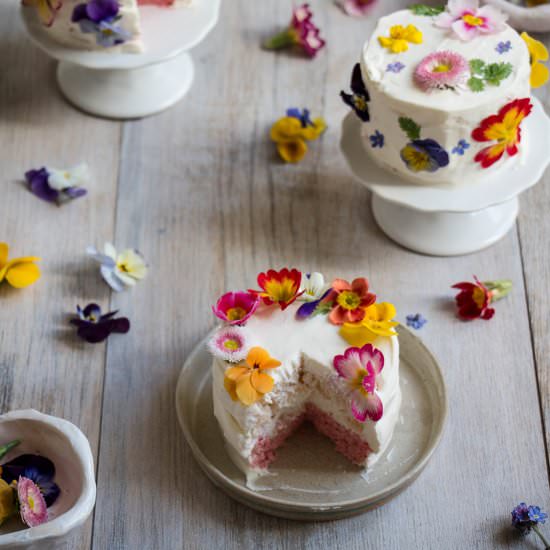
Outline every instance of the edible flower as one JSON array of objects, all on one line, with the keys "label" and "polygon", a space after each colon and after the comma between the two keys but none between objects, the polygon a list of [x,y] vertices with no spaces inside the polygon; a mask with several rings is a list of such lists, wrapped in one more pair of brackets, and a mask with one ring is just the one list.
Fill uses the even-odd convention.
[{"label": "edible flower", "polygon": [[525,502],[522,502],[512,510],[512,526],[516,528],[522,536],[525,536],[533,530],[541,540],[546,549],[550,548],[550,543],[542,533],[538,526],[545,523],[548,517],[548,515],[538,506],[531,505],[527,506]]},{"label": "edible flower", "polygon": [[300,296],[301,272],[295,269],[284,268],[278,272],[272,269],[258,275],[257,281],[262,290],[252,290],[248,291],[255,294],[261,298],[265,304],[270,305],[276,303],[283,311]]},{"label": "edible flower", "polygon": [[526,44],[529,52],[531,68],[530,81],[531,87],[536,88],[545,84],[549,78],[549,69],[540,62],[549,60],[548,50],[543,43],[533,38],[525,32],[521,33],[521,37]]},{"label": "edible flower", "polygon": [[410,314],[406,316],[406,322],[407,326],[414,328],[415,330],[419,330],[427,323],[427,319],[424,318],[421,313],[418,313],[414,314]]},{"label": "edible flower", "polygon": [[348,348],[343,355],[335,356],[333,362],[334,367],[340,377],[346,380],[351,391],[351,407],[354,418],[360,422],[365,422],[368,417],[376,423],[383,415],[383,404],[376,392],[377,386],[377,378],[384,366],[384,357],[381,351],[370,344],[367,344],[361,348],[355,347]]},{"label": "edible flower", "polygon": [[124,43],[131,38],[131,34],[121,27],[114,23],[120,19],[119,10],[119,4],[118,0],[89,0],[88,2],[76,5],[72,14],[72,22],[79,24],[81,32],[86,33],[94,33],[96,36],[96,43],[104,47],[110,47]]},{"label": "edible flower", "polygon": [[34,7],[38,14],[39,18],[43,25],[48,27],[52,25],[59,11],[63,4],[63,0],[23,0],[23,5]]},{"label": "edible flower", "polygon": [[128,332],[130,328],[130,322],[126,317],[114,318],[118,311],[109,312],[103,315],[100,306],[94,303],[90,303],[83,309],[77,305],[77,317],[70,320],[70,323],[78,327],[77,333],[79,337],[90,343],[99,343],[105,340],[112,333],[119,333],[124,334]]},{"label": "edible flower", "polygon": [[264,371],[280,366],[281,362],[271,357],[267,351],[260,347],[252,347],[248,353],[244,363],[227,369],[224,375],[224,386],[234,401],[239,400],[243,405],[248,406],[261,399],[263,395],[271,391],[274,385],[274,379]]},{"label": "edible flower", "polygon": [[16,500],[13,488],[7,482],[0,478],[0,526],[8,519],[14,515],[17,511]]},{"label": "edible flower", "polygon": [[207,344],[208,349],[214,356],[226,361],[234,363],[239,362],[245,359],[248,349],[247,341],[243,330],[238,327],[226,327],[217,331]]},{"label": "edible flower", "polygon": [[462,41],[469,41],[483,34],[493,34],[503,31],[506,27],[505,23],[508,16],[493,6],[487,5],[479,8],[479,0],[449,0],[447,4],[447,10],[436,17],[435,22],[436,26],[442,28],[451,29]]},{"label": "edible flower", "polygon": [[417,44],[421,44],[423,39],[422,32],[413,25],[410,24],[405,27],[401,25],[395,25],[389,28],[389,37],[381,36],[378,37],[378,41],[382,47],[386,48],[393,53],[401,53],[407,51],[409,47],[409,43]]},{"label": "edible flower", "polygon": [[239,291],[241,292],[229,292],[221,296],[218,300],[216,304],[212,309],[215,315],[223,321],[233,325],[243,325],[251,316],[256,310],[260,301],[257,295],[251,292]]},{"label": "edible flower", "polygon": [[480,163],[483,168],[488,168],[500,159],[505,152],[510,156],[514,156],[518,151],[518,145],[521,140],[521,132],[520,125],[524,118],[530,114],[533,106],[529,98],[523,98],[514,100],[503,107],[499,110],[498,114],[490,116],[481,121],[480,125],[472,131],[472,138],[479,142],[495,141],[495,143],[479,151],[474,158],[475,161]]},{"label": "edible flower", "polygon": [[[319,305],[326,297],[330,291],[331,287],[325,283],[324,276],[318,272],[315,272],[306,274],[305,280],[300,289],[300,295],[298,300],[306,302],[300,306],[296,312],[296,319],[304,319],[319,311]],[[326,312],[330,311],[330,306]]]},{"label": "edible flower", "polygon": [[34,527],[42,524],[48,521],[47,505],[43,496],[39,488],[31,479],[21,476],[17,482],[17,495],[19,503],[19,509],[21,517],[24,523],[30,527]]},{"label": "edible flower", "polygon": [[101,264],[100,271],[103,278],[108,285],[114,290],[119,292],[128,287],[134,286],[137,282],[145,278],[147,274],[148,267],[141,253],[133,249],[126,249],[119,253],[111,243],[105,243],[104,248],[104,253],[100,253],[94,246],[87,246],[86,252],[96,261]]},{"label": "edible flower", "polygon": [[362,346],[373,341],[379,337],[391,337],[398,334],[393,329],[399,323],[391,320],[396,316],[396,310],[393,304],[385,302],[373,304],[364,310],[364,317],[360,322],[352,323],[345,323],[340,330],[340,334],[350,345],[357,346]]},{"label": "edible flower", "polygon": [[441,90],[454,89],[458,86],[465,83],[469,75],[469,63],[463,56],[455,52],[449,51],[435,51],[423,58],[414,71],[414,79],[417,85],[424,91],[429,92],[435,90]]},{"label": "edible flower", "polygon": [[40,270],[35,262],[40,261],[40,257],[24,257],[13,259],[8,261],[9,249],[8,243],[0,242],[0,283],[5,279],[10,285],[16,288],[24,288],[34,283],[40,278],[41,274]]},{"label": "edible flower", "polygon": [[351,107],[359,118],[364,122],[368,122],[370,119],[368,104],[371,98],[363,80],[359,62],[354,67],[352,73],[350,85],[352,94],[341,91],[340,95],[345,104]]},{"label": "edible flower", "polygon": [[355,278],[351,284],[342,279],[335,279],[331,285],[331,289],[326,298],[326,302],[332,302],[332,309],[329,315],[329,321],[336,325],[341,325],[345,323],[354,323],[362,320],[365,316],[365,309],[376,301],[376,296],[368,291],[369,286],[366,278]]},{"label": "edible flower", "polygon": [[506,296],[512,290],[512,281],[505,279],[492,281],[480,282],[478,278],[474,276],[474,283],[470,282],[461,282],[454,285],[452,287],[460,290],[455,299],[458,310],[458,317],[464,320],[470,320],[478,318],[488,320],[492,318],[495,312],[494,308],[489,307],[493,302]]},{"label": "edible flower", "polygon": [[397,62],[391,63],[387,65],[386,72],[399,73],[405,68],[404,64],[398,61]]},{"label": "edible flower", "polygon": [[263,47],[270,50],[277,50],[289,47],[297,46],[310,58],[315,57],[318,51],[324,47],[325,42],[320,36],[320,31],[312,21],[313,13],[308,4],[306,3],[294,8],[289,26],[283,31],[271,37],[263,43]]},{"label": "edible flower", "polygon": [[461,156],[463,156],[464,155],[466,150],[470,147],[470,144],[464,139],[460,139],[455,147],[453,147],[452,152],[453,154],[457,154]]},{"label": "edible flower", "polygon": [[40,199],[60,205],[73,199],[81,197],[88,193],[84,186],[90,183],[90,174],[88,166],[83,163],[70,169],[55,169],[43,167],[39,169],[31,169],[25,173],[25,177],[29,190]]},{"label": "edible flower", "polygon": [[373,5],[375,4],[376,0],[340,0],[338,3],[346,14],[356,17],[362,17],[368,14]]}]

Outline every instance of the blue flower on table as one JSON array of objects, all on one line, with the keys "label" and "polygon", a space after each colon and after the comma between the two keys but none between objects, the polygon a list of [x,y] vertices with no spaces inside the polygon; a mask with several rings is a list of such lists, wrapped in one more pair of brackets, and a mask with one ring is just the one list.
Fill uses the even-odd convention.
[{"label": "blue flower on table", "polygon": [[391,63],[387,65],[386,71],[388,72],[399,73],[402,69],[406,68],[404,64],[398,61],[397,62]]},{"label": "blue flower on table", "polygon": [[498,43],[495,49],[499,54],[503,54],[511,50],[512,48],[511,42],[509,40],[505,42],[502,41]]},{"label": "blue flower on table", "polygon": [[462,156],[464,155],[466,149],[470,148],[470,144],[466,141],[467,140],[461,139],[456,146],[452,149],[452,153]]},{"label": "blue flower on table", "polygon": [[512,526],[519,530],[521,535],[526,535],[539,524],[544,524],[549,516],[538,507],[539,506],[526,505],[526,503],[522,502],[512,510]]},{"label": "blue flower on table", "polygon": [[373,148],[377,147],[382,148],[384,145],[384,135],[378,130],[376,130],[375,133],[369,136],[370,141]]},{"label": "blue flower on table", "polygon": [[417,314],[410,314],[406,316],[406,322],[407,326],[411,327],[417,330],[421,329],[428,321],[419,313],[415,313]]}]

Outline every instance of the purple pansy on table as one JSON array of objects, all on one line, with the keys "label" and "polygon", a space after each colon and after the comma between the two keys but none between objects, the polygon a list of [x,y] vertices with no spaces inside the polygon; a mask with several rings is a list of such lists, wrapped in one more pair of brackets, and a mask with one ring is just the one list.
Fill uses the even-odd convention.
[{"label": "purple pansy on table", "polygon": [[398,73],[405,68],[404,64],[398,61],[397,62],[391,63],[387,65],[386,72],[389,72]]},{"label": "purple pansy on table", "polygon": [[126,317],[114,318],[118,311],[109,312],[103,315],[100,306],[94,303],[90,303],[83,309],[77,306],[77,311],[78,317],[71,319],[70,323],[78,327],[77,335],[89,343],[99,343],[105,340],[112,333],[119,333],[123,334],[128,332],[130,328],[130,322]]},{"label": "purple pansy on table", "polygon": [[80,185],[89,183],[89,173],[87,165],[83,164],[69,170],[61,170],[51,169],[44,167],[37,169],[28,170],[25,174],[25,180],[30,191],[36,196],[42,200],[60,205],[70,200],[78,198],[87,194],[87,190]]},{"label": "purple pansy on table", "polygon": [[499,54],[503,54],[511,50],[512,48],[511,42],[509,40],[505,42],[503,41],[502,41],[498,43],[495,49]]},{"label": "purple pansy on table", "polygon": [[84,33],[95,33],[96,37],[96,42],[103,47],[110,47],[124,43],[132,36],[121,27],[115,24],[120,19],[119,12],[119,4],[117,0],[89,0],[87,3],[79,4],[74,8],[72,16],[72,21],[79,24],[80,30]]},{"label": "purple pansy on table", "polygon": [[358,62],[353,68],[350,86],[352,94],[341,91],[340,95],[343,101],[354,110],[358,117],[364,122],[368,122],[370,119],[368,104],[370,97],[369,93],[363,81],[360,65]]},{"label": "purple pansy on table", "polygon": [[382,148],[384,145],[384,136],[379,130],[375,130],[375,133],[369,136],[369,139],[373,148],[377,147]]}]

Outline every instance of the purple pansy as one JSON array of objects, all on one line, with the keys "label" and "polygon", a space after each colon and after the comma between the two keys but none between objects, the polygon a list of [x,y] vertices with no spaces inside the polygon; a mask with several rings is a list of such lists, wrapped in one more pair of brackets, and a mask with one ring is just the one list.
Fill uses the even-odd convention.
[{"label": "purple pansy", "polygon": [[310,117],[310,111],[307,109],[300,110],[299,108],[289,108],[286,113],[287,117],[297,118],[301,123],[304,128],[308,126],[315,126]]},{"label": "purple pansy", "polygon": [[130,328],[130,322],[126,317],[114,318],[118,311],[109,312],[103,315],[100,306],[94,303],[90,303],[83,309],[77,306],[78,317],[71,319],[70,323],[78,327],[77,333],[79,337],[90,343],[98,343],[103,341],[112,333],[119,333],[123,334],[128,332]]},{"label": "purple pansy", "polygon": [[78,5],[73,9],[72,21],[79,24],[81,32],[86,33],[95,33],[96,37],[96,43],[104,47],[112,47],[123,43],[131,38],[131,34],[119,26],[115,24],[120,18],[119,14],[119,5],[117,0],[90,0],[88,3]]},{"label": "purple pansy", "polygon": [[60,170],[43,167],[39,169],[31,169],[25,173],[25,179],[30,191],[41,199],[50,202],[60,204],[87,194],[87,190],[80,185],[89,183],[90,177],[87,165],[82,164],[68,170]]},{"label": "purple pansy", "polygon": [[119,5],[117,0],[89,0],[87,3],[79,4],[73,9],[72,20],[74,22],[79,22],[83,20],[88,20],[94,23],[100,23],[106,20],[111,20],[117,16],[119,11]]},{"label": "purple pansy", "polygon": [[341,91],[340,95],[343,101],[352,108],[360,119],[364,122],[368,122],[370,119],[368,104],[370,100],[370,96],[366,87],[363,81],[360,65],[358,62],[353,68],[350,86],[352,92],[351,94]]},{"label": "purple pansy", "polygon": [[397,62],[391,63],[387,65],[386,71],[389,72],[398,73],[405,68],[404,64],[398,61]]}]

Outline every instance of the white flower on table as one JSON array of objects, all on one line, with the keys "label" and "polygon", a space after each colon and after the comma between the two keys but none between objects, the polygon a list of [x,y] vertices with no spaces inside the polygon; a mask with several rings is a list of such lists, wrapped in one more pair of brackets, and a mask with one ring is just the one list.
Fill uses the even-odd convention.
[{"label": "white flower on table", "polygon": [[58,191],[63,191],[70,188],[85,188],[89,186],[91,179],[90,171],[88,166],[86,163],[82,163],[69,169],[58,169],[48,168],[48,184],[54,189]]},{"label": "white flower on table", "polygon": [[308,302],[316,301],[321,299],[326,291],[330,287],[325,282],[324,276],[318,272],[306,273],[302,281],[300,292],[304,291],[297,300]]}]

